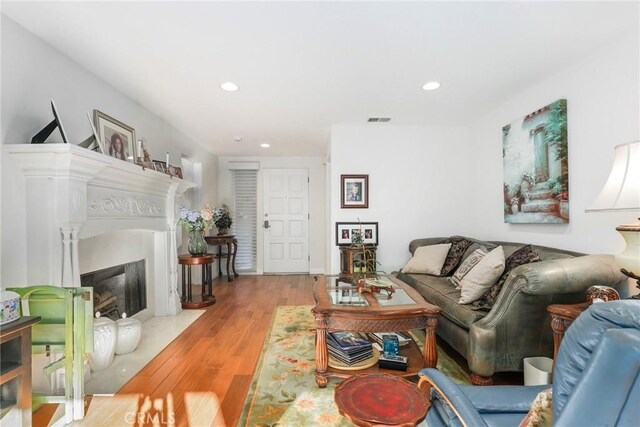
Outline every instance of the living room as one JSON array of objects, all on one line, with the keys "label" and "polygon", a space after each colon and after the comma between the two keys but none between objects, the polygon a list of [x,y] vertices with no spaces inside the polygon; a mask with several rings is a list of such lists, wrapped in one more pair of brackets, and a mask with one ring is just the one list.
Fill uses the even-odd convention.
[{"label": "living room", "polygon": [[[459,235],[495,241],[521,242],[590,254],[618,254],[626,245],[614,227],[636,221],[628,212],[588,213],[610,173],[615,146],[640,139],[640,20],[637,2],[418,2],[412,5],[393,3],[269,3],[157,2],[127,3],[2,2],[2,98],[1,283],[4,288],[63,282],[58,269],[33,267],[50,247],[33,240],[29,220],[42,208],[27,196],[22,169],[5,147],[28,144],[32,137],[53,119],[49,102],[53,98],[70,143],[75,145],[93,133],[85,115],[97,109],[133,127],[155,160],[169,158],[195,186],[176,197],[176,202],[198,210],[205,204],[232,204],[231,163],[259,163],[259,186],[264,168],[305,168],[309,172],[307,272],[313,276],[340,272],[340,252],[335,237],[336,222],[378,222],[378,269],[390,273],[403,267],[409,259],[408,243],[417,238]],[[567,99],[570,222],[563,224],[513,224],[504,221],[502,127],[561,99]],[[79,275],[125,261],[156,258],[158,251],[171,251],[170,245],[157,246],[159,228],[137,224],[103,233],[80,234]],[[368,175],[368,207],[364,209],[341,208],[341,175]],[[264,202],[258,192],[255,268],[239,274],[261,277],[265,269]],[[170,314],[177,302],[151,295],[158,315]],[[187,252],[188,234],[178,227],[174,231],[179,254]],[[179,285],[180,273],[160,279],[161,260],[156,259],[153,279]],[[225,93],[218,86],[229,79],[241,86],[237,92]],[[432,79],[442,83],[438,90],[424,92],[421,86]],[[42,147],[64,142],[56,130]],[[369,117],[391,117],[391,122],[367,123]],[[636,293],[631,282],[620,296]]]}]

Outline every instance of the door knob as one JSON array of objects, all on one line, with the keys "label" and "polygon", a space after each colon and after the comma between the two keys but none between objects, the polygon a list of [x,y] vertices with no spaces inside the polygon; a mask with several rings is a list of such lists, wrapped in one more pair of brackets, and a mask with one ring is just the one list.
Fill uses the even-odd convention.
[{"label": "door knob", "polygon": [[264,220],[264,228],[266,229],[270,228],[270,225],[268,220]]}]

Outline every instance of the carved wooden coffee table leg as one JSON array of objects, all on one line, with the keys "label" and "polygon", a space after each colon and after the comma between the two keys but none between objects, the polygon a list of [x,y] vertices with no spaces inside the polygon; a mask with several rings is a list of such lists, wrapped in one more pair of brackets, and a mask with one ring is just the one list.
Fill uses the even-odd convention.
[{"label": "carved wooden coffee table leg", "polygon": [[427,317],[427,326],[425,331],[425,335],[424,356],[425,366],[429,368],[436,368],[438,356],[437,351],[436,335],[436,331],[438,324],[438,320],[437,315]]},{"label": "carved wooden coffee table leg", "polygon": [[328,352],[326,339],[327,329],[327,324],[324,315],[320,314],[315,314],[316,330],[316,373],[315,377],[317,385],[321,388],[325,388],[328,382],[326,374],[328,369]]}]

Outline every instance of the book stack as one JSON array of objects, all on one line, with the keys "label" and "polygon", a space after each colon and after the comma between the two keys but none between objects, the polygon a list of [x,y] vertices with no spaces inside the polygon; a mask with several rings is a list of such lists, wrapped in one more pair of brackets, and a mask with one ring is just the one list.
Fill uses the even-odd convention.
[{"label": "book stack", "polygon": [[372,345],[363,334],[352,332],[331,332],[327,334],[327,344],[329,355],[337,360],[349,365],[353,365],[364,360],[371,358],[373,355],[373,349]]}]

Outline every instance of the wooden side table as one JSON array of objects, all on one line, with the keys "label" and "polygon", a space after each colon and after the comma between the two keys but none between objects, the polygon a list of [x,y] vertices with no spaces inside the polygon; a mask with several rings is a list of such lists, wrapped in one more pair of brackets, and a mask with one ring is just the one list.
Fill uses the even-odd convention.
[{"label": "wooden side table", "polygon": [[[228,278],[228,282],[232,282],[234,277],[238,277],[235,267],[235,261],[237,250],[237,240],[234,235],[217,235],[215,236],[205,236],[205,240],[208,245],[217,247],[217,252],[215,255],[216,259],[222,260],[226,258],[226,269]],[[221,262],[218,263],[218,272],[219,276],[222,276]],[[222,252],[222,246],[227,246],[227,253]],[[231,275],[230,264],[233,271],[233,276]]]},{"label": "wooden side table", "polygon": [[[7,422],[13,425],[32,426],[32,365],[31,361],[32,347],[32,326],[40,321],[41,317],[31,316],[24,316],[12,322],[0,326],[0,345],[2,357],[0,361],[0,387],[2,391],[2,410],[0,414],[0,424]],[[15,415],[10,412],[17,411]]]},{"label": "wooden side table", "polygon": [[[216,300],[212,292],[212,264],[215,258],[213,254],[207,254],[200,256],[182,255],[178,256],[178,262],[182,267],[182,289],[181,304],[183,309],[192,309],[205,307],[214,304]],[[202,272],[201,295],[193,295],[192,268],[195,265],[201,265]]]},{"label": "wooden side table", "polygon": [[548,306],[547,310],[551,315],[551,325],[554,336],[554,345],[553,368],[554,370],[559,348],[565,332],[566,330],[581,313],[589,307],[589,303],[580,303],[578,304],[556,304]]},{"label": "wooden side table", "polygon": [[371,258],[367,259],[366,266],[362,256],[362,246],[340,246],[340,274],[345,275],[352,275],[355,273],[363,273],[369,271],[376,271],[376,253],[377,245],[365,245],[364,249],[368,251],[372,255]]},{"label": "wooden side table", "polygon": [[400,426],[405,427],[414,426],[426,417],[428,406],[425,397],[415,384],[396,376],[381,374],[365,374],[350,377],[337,386],[334,397],[337,406],[340,413],[358,426]]}]

